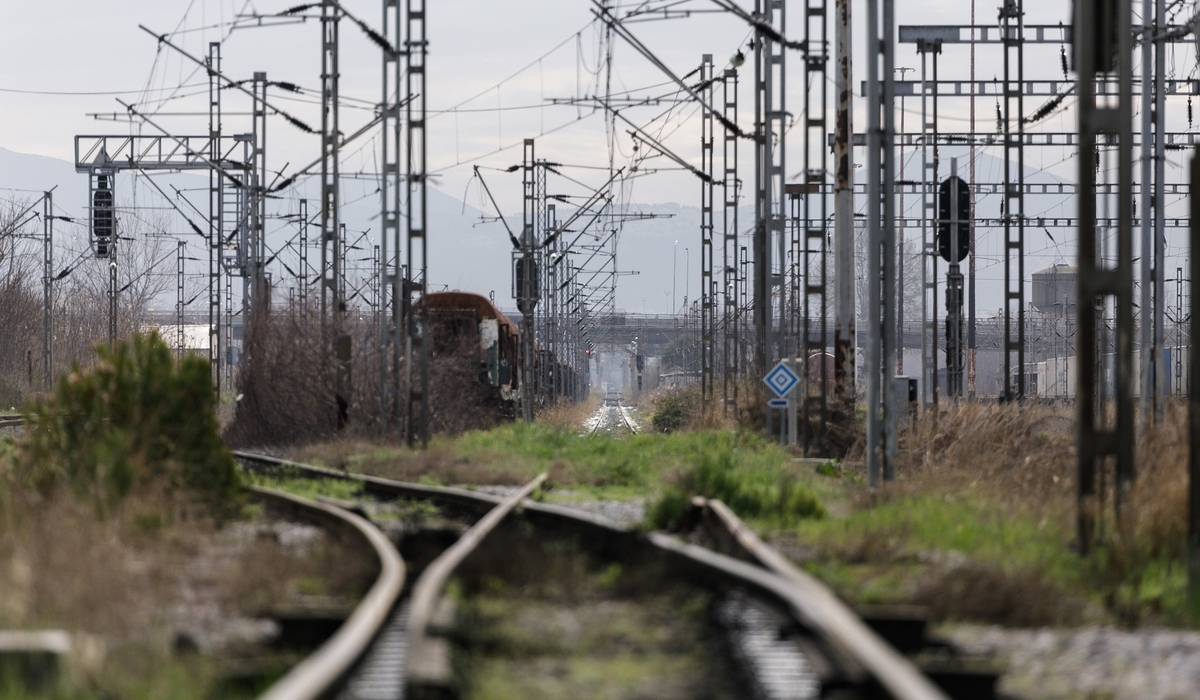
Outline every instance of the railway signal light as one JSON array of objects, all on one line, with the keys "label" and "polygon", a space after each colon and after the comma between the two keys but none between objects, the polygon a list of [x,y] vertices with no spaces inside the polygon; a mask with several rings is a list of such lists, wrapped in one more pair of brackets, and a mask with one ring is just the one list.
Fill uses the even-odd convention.
[{"label": "railway signal light", "polygon": [[538,273],[539,269],[535,258],[531,254],[514,254],[514,287],[513,294],[518,302],[518,307],[522,314],[532,314],[539,301],[540,290]]},{"label": "railway signal light", "polygon": [[92,196],[92,233],[94,248],[97,258],[108,258],[111,252],[111,246],[114,235],[114,195],[109,183],[110,175],[100,174],[96,176],[96,187]]},{"label": "railway signal light", "polygon": [[[948,262],[962,262],[970,252],[970,235],[972,223],[971,198],[968,184],[961,177],[951,176],[939,185],[938,203],[937,246],[939,255]],[[957,247],[958,257],[956,261],[951,259],[952,251],[951,230],[956,219],[958,226]],[[957,218],[952,211],[952,197],[957,197]]]}]

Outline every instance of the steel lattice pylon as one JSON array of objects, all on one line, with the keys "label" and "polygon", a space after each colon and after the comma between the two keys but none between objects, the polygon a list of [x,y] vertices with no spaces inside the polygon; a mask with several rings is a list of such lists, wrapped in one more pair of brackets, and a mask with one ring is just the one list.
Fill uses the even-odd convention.
[{"label": "steel lattice pylon", "polygon": [[[738,224],[738,211],[740,184],[738,176],[738,132],[725,128],[723,142],[723,223],[722,246],[723,258],[722,321],[722,367],[724,413],[728,416],[731,408],[736,410],[738,391],[738,376],[740,364],[740,291]],[[738,74],[736,69],[726,69],[723,80],[723,93],[724,115],[729,124],[737,125],[738,97]]]},{"label": "steel lattice pylon", "polygon": [[407,340],[406,347],[407,425],[406,438],[409,445],[427,445],[429,437],[429,377],[430,351],[424,301],[427,290],[427,217],[426,60],[428,48],[425,18],[425,0],[406,0],[407,37],[405,44],[407,60],[406,85],[407,173],[407,279],[405,328]]},{"label": "steel lattice pylon", "polygon": [[[714,251],[714,201],[715,117],[712,109],[705,109],[701,117],[701,169],[709,178],[701,181],[701,306],[700,310],[701,382],[702,401],[705,408],[710,407],[713,397],[716,308],[714,299],[716,291],[713,273]],[[711,54],[704,54],[700,70],[701,92],[707,105],[713,105],[715,80]]]},{"label": "steel lattice pylon", "polygon": [[[1001,32],[1004,56],[1003,122],[1004,130],[1005,191],[1003,196],[1005,243],[1005,276],[1004,309],[1005,335],[1003,355],[1004,388],[1002,396],[1007,400],[1023,400],[1025,393],[1025,322],[1024,257],[1025,241],[1024,180],[1024,23],[1023,0],[1005,0],[1000,9]],[[1017,372],[1014,386],[1013,369]],[[1013,364],[1014,353],[1016,358],[1015,369]]]},{"label": "steel lattice pylon", "polygon": [[[1092,545],[1096,515],[1103,513],[1103,504],[1097,502],[1097,476],[1115,462],[1115,509],[1119,518],[1134,477],[1134,417],[1132,394],[1132,352],[1133,320],[1132,289],[1132,227],[1133,223],[1132,172],[1133,141],[1132,120],[1132,49],[1131,0],[1108,0],[1094,8],[1082,3],[1076,5],[1075,25],[1079,39],[1074,45],[1079,117],[1079,214],[1077,388],[1078,433],[1077,518],[1077,542],[1081,552],[1087,552]],[[1117,140],[1115,169],[1118,173],[1118,224],[1116,256],[1104,255],[1096,224],[1097,142],[1101,133]],[[1098,329],[1104,328],[1104,316],[1110,300],[1116,311],[1115,423],[1109,420],[1109,403],[1101,370]],[[1101,107],[1096,103],[1095,76],[1116,70],[1120,87],[1117,103]]]},{"label": "steel lattice pylon", "polygon": [[[805,225],[796,222],[793,228],[797,238],[792,245],[798,258],[794,261],[803,275],[793,283],[796,290],[793,294],[803,299],[800,311],[799,344],[802,382],[799,389],[803,392],[798,402],[801,422],[799,436],[806,456],[813,452],[814,444],[821,444],[827,429],[828,384],[825,356],[828,346],[828,200],[824,191],[828,170],[828,150],[826,144],[828,104],[827,71],[829,60],[826,0],[809,0],[805,5],[806,49],[805,65],[804,158],[805,166],[802,194]],[[819,365],[815,372],[808,365],[815,356]],[[818,378],[816,390],[810,384],[815,373]],[[812,327],[816,311],[816,328]],[[803,246],[796,251],[796,244]]]}]

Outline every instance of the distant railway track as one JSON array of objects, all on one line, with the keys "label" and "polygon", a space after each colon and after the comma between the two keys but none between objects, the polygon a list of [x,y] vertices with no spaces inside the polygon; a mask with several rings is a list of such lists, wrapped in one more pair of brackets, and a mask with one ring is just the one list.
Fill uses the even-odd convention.
[{"label": "distant railway track", "polygon": [[0,428],[5,428],[18,427],[23,425],[25,418],[20,415],[0,415]]},{"label": "distant railway track", "polygon": [[[626,412],[626,407],[619,404],[612,405],[606,403],[600,408],[604,411],[610,414],[615,413],[619,418],[621,423],[629,433],[635,435],[639,432],[637,428],[629,418]],[[597,420],[589,432],[589,435],[595,435],[607,424],[603,421]]]},{"label": "distant railway track", "polygon": [[[581,511],[529,500],[543,476],[506,498],[462,489],[405,483],[306,465],[254,453],[234,452],[247,471],[284,478],[356,481],[363,498],[383,502],[425,502],[469,520],[473,524],[421,565],[407,568],[412,593],[387,614],[380,614],[381,596],[370,599],[375,609],[358,617],[353,638],[336,654],[324,646],[264,695],[272,700],[325,697],[401,697],[381,694],[359,695],[352,690],[380,665],[407,678],[408,698],[443,697],[452,692],[448,644],[443,625],[435,624],[447,582],[472,554],[485,551],[491,533],[509,521],[538,537],[574,535],[604,557],[624,563],[653,561],[667,568],[673,579],[712,592],[725,601],[746,601],[733,613],[742,616],[731,628],[731,649],[743,674],[753,678],[757,697],[822,697],[825,688],[840,688],[850,693],[847,697],[888,697],[900,700],[938,699],[951,697],[819,583],[802,573],[760,540],[718,501],[695,500],[691,514],[693,524],[703,528],[705,537],[729,553],[708,549],[664,533],[646,533],[625,529]],[[812,657],[810,667],[822,670],[806,682],[818,688],[816,695],[779,694],[770,690],[797,686],[788,659],[799,649]],[[304,694],[294,674],[322,668],[320,694]],[[363,509],[365,502],[340,504],[347,508]],[[369,650],[362,640],[368,636],[375,642]],[[321,663],[312,660],[324,653]]]},{"label": "distant railway track", "polygon": [[622,421],[631,434],[637,435],[638,430],[629,418],[625,406],[618,406],[617,409]]}]

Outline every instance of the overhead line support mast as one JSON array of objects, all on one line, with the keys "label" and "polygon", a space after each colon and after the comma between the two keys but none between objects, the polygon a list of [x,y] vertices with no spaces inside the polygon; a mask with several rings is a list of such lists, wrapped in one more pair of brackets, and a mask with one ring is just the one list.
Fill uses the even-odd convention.
[{"label": "overhead line support mast", "polygon": [[406,179],[408,228],[406,258],[408,268],[406,330],[407,415],[408,419],[407,442],[411,446],[428,444],[430,430],[429,387],[430,345],[427,309],[424,301],[427,293],[427,139],[426,126],[427,104],[426,60],[428,48],[425,17],[426,0],[406,0],[407,37],[405,45],[407,60],[406,85],[407,91],[406,120],[408,157]]},{"label": "overhead line support mast", "polygon": [[344,327],[345,301],[339,293],[343,272],[340,220],[339,172],[340,164],[339,86],[340,78],[339,55],[339,26],[342,12],[336,0],[322,0],[321,9],[322,48],[321,201],[321,257],[322,265],[321,296],[323,341],[334,359],[334,407],[337,425],[340,430],[349,419],[351,345]]},{"label": "overhead line support mast", "polygon": [[381,209],[378,319],[380,388],[379,404],[381,435],[399,438],[402,434],[400,398],[401,394],[402,302],[401,226],[403,130],[399,104],[405,97],[401,59],[403,52],[403,14],[398,0],[382,0],[382,31],[389,50],[381,51],[382,58],[380,116],[380,161],[382,165],[380,192]]},{"label": "overhead line support mast", "polygon": [[[1077,385],[1078,430],[1077,437],[1077,545],[1086,554],[1094,544],[1096,521],[1106,510],[1097,493],[1097,480],[1115,466],[1114,509],[1120,525],[1134,476],[1134,424],[1132,386],[1133,307],[1132,302],[1132,163],[1133,157],[1131,0],[1109,0],[1096,7],[1086,3],[1076,3],[1074,22],[1079,39],[1074,46],[1074,62],[1078,74],[1079,164],[1078,312]],[[1098,140],[1101,135],[1117,139],[1116,163],[1111,164],[1118,176],[1116,256],[1104,249],[1102,232],[1096,224],[1097,199],[1095,191],[1099,163]],[[1115,422],[1110,417],[1110,402],[1102,379],[1099,343],[1110,303],[1116,310],[1115,405]],[[1098,75],[1116,73],[1121,88],[1116,104],[1098,105],[1094,86]]]},{"label": "overhead line support mast", "polygon": [[[799,188],[806,224],[796,219],[799,207],[793,207],[793,262],[801,273],[793,277],[793,298],[803,298],[801,308],[794,309],[793,321],[797,326],[799,358],[802,381],[798,390],[802,393],[793,402],[789,423],[798,434],[806,456],[812,455],[821,444],[827,429],[827,415],[829,385],[825,358],[828,346],[828,200],[825,191],[829,166],[825,135],[828,130],[828,100],[827,73],[829,58],[827,0],[805,0],[805,49],[804,170]],[[819,311],[815,329],[812,322],[814,311]],[[815,370],[808,365],[815,359],[818,364]],[[818,386],[810,385],[815,375]],[[800,423],[796,427],[797,409]]]}]

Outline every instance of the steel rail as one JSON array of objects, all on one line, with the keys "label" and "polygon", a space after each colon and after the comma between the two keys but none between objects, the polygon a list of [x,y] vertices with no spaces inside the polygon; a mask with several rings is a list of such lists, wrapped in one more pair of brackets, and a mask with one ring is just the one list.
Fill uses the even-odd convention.
[{"label": "steel rail", "polygon": [[822,583],[805,573],[764,542],[720,500],[697,498],[692,502],[717,521],[723,531],[732,537],[737,547],[753,561],[790,582],[807,617],[819,632],[855,658],[876,681],[895,698],[944,698],[944,694],[916,667],[864,623],[861,618],[848,608]]},{"label": "steel rail", "polygon": [[[713,518],[737,543],[754,544],[760,558],[745,550],[750,562],[685,542],[665,533],[640,533],[617,526],[604,519],[572,509],[527,500],[523,506],[524,516],[538,525],[571,529],[586,535],[591,543],[603,542],[624,551],[653,551],[656,556],[668,558],[674,566],[690,574],[694,582],[716,582],[753,591],[811,632],[844,675],[858,683],[870,679],[895,700],[946,700],[947,696],[893,649],[869,630],[848,607],[820,584],[808,585],[781,572],[790,564],[758,539],[745,525],[732,525],[736,520]],[[326,478],[360,482],[365,492],[379,497],[423,499],[481,514],[491,511],[506,499],[482,493],[453,488],[418,485],[308,465],[236,450],[234,454],[253,471],[283,471],[302,478]]]},{"label": "steel rail", "polygon": [[397,550],[380,530],[363,518],[348,511],[276,490],[259,487],[250,487],[255,496],[300,518],[350,530],[371,548],[379,562],[380,572],[375,582],[351,614],[330,639],[271,686],[260,696],[260,700],[316,700],[330,695],[363,657],[385,623],[402,590],[405,578],[405,566]]},{"label": "steel rail", "polygon": [[470,528],[451,546],[426,567],[413,587],[408,627],[409,643],[408,667],[406,681],[410,690],[428,683],[439,683],[446,680],[449,672],[448,658],[439,658],[438,647],[432,643],[427,633],[429,624],[447,582],[455,570],[509,514],[546,481],[548,475],[543,473],[524,486],[514,495],[504,500]]},{"label": "steel rail", "polygon": [[622,420],[626,427],[632,435],[637,435],[638,431],[634,427],[632,423],[629,419],[625,411],[625,406],[618,406],[617,408]]}]

